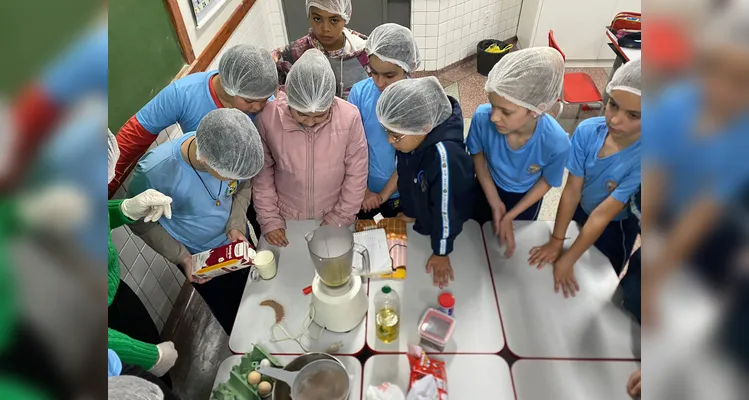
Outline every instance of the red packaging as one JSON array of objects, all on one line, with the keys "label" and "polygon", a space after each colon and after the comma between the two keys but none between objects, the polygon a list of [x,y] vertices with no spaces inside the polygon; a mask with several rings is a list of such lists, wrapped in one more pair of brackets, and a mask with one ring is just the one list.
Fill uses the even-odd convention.
[{"label": "red packaging", "polygon": [[407,355],[411,370],[409,384],[409,391],[414,383],[428,375],[433,376],[437,384],[438,392],[439,397],[433,400],[448,400],[447,385],[447,378],[445,362],[440,360],[430,359],[420,346],[413,345],[409,345]]},{"label": "red packaging", "polygon": [[200,277],[216,277],[254,265],[253,261],[256,253],[253,247],[250,243],[243,241],[238,241],[210,250],[199,253],[192,256],[194,264],[194,275]]}]

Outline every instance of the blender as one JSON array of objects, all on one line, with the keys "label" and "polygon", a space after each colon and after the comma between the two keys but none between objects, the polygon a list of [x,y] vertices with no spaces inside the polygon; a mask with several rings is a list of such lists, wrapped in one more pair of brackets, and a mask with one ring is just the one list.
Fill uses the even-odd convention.
[{"label": "blender", "polygon": [[[363,320],[368,308],[368,298],[361,277],[369,273],[369,255],[367,249],[363,246],[354,242],[353,232],[344,227],[324,225],[305,235],[308,245],[308,249],[316,271],[312,286],[312,293],[313,321],[322,327],[328,330],[341,333],[351,331]],[[354,269],[353,264],[354,252],[363,258],[362,269]]]}]

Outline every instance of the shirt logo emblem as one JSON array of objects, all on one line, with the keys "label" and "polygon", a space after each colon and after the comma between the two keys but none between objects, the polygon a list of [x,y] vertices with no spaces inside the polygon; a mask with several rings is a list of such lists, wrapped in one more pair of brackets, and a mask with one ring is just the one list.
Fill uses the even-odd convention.
[{"label": "shirt logo emblem", "polygon": [[238,185],[237,180],[231,180],[227,185],[227,187],[225,193],[225,197],[231,197],[237,190]]},{"label": "shirt logo emblem", "polygon": [[535,174],[539,172],[541,168],[538,164],[533,164],[529,166],[527,170],[529,174]]},{"label": "shirt logo emblem", "polygon": [[616,181],[610,179],[606,181],[606,190],[609,192],[613,192],[618,186],[617,182],[614,182]]}]

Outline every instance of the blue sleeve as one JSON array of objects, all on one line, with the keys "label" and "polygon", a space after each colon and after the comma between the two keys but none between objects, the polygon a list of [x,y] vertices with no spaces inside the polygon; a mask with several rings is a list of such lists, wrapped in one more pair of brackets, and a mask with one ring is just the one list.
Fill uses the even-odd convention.
[{"label": "blue sleeve", "polygon": [[122,370],[122,364],[120,359],[118,355],[112,350],[108,348],[108,377],[119,376]]},{"label": "blue sleeve", "polygon": [[106,26],[94,30],[77,42],[62,55],[42,76],[42,85],[51,98],[58,104],[66,104],[76,101],[84,95],[93,92],[100,92],[106,94],[108,90],[108,32]]},{"label": "blue sleeve", "polygon": [[616,200],[622,203],[627,204],[635,193],[636,193],[641,185],[641,171],[639,163],[622,181],[612,193],[611,196]]},{"label": "blue sleeve", "polygon": [[140,110],[137,112],[136,117],[138,121],[146,130],[152,134],[157,135],[163,130],[179,121],[183,107],[182,100],[176,87],[176,82],[172,82],[163,89]]},{"label": "blue sleeve", "polygon": [[358,109],[360,105],[359,102],[359,86],[360,85],[356,84],[350,89],[349,95],[347,99],[348,102],[356,106],[357,106]]},{"label": "blue sleeve", "polygon": [[544,168],[542,173],[547,182],[554,187],[561,187],[563,180],[564,170],[569,158],[571,145],[569,140],[561,140],[556,145],[554,154],[550,157],[550,161]]},{"label": "blue sleeve", "polygon": [[427,169],[428,173],[430,214],[432,216],[430,237],[433,254],[438,255],[449,255],[453,249],[453,242],[462,230],[464,219],[460,210],[462,194],[459,189],[463,186],[463,180],[474,182],[466,177],[473,174],[472,167],[472,161],[464,154],[465,162],[460,162],[458,154],[450,154],[444,143],[437,143],[435,156]]},{"label": "blue sleeve", "polygon": [[571,140],[571,145],[567,164],[567,168],[570,172],[572,174],[578,177],[584,177],[585,170],[584,168],[585,164],[588,138],[591,135],[584,129],[578,127],[574,133]]},{"label": "blue sleeve", "polygon": [[481,141],[481,137],[482,133],[480,129],[478,118],[476,118],[476,114],[474,114],[474,118],[472,118],[471,123],[466,141],[466,147],[468,148],[469,154],[474,155],[485,151],[484,150]]}]

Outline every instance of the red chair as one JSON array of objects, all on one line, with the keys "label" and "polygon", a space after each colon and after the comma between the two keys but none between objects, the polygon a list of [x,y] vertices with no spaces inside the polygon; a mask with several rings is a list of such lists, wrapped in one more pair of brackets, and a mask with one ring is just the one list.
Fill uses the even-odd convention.
[{"label": "red chair", "polygon": [[[583,72],[564,73],[562,100],[562,104],[568,104],[579,105],[576,119],[579,119],[581,113],[584,105],[595,104],[600,104],[602,112],[605,105],[604,105],[602,96],[591,77],[587,74]],[[566,56],[557,43],[552,30],[550,30],[548,36],[549,42],[549,46],[559,51],[565,61]]]}]

